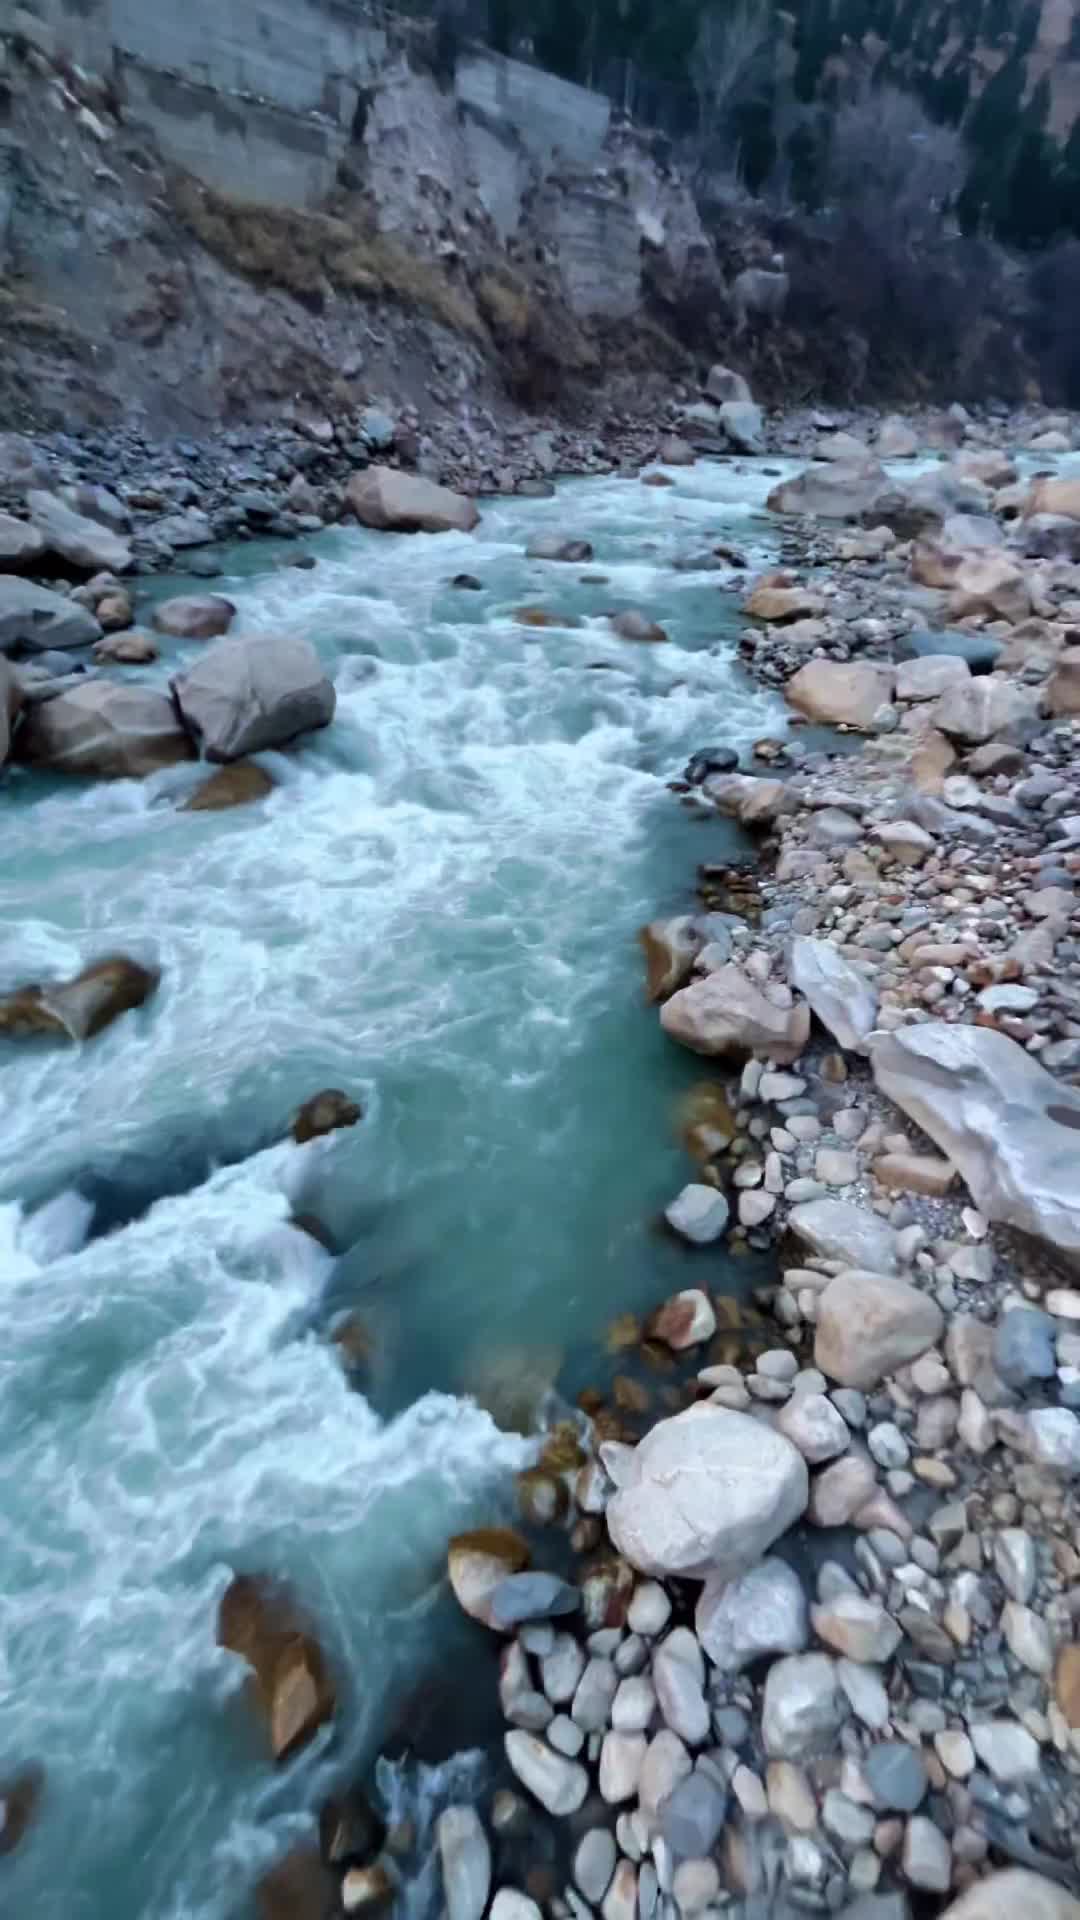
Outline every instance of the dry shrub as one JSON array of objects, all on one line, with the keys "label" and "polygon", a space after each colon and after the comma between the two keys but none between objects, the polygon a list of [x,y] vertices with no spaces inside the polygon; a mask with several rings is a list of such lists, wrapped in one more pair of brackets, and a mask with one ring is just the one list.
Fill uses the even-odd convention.
[{"label": "dry shrub", "polygon": [[507,386],[514,398],[528,410],[559,405],[564,396],[567,377],[592,372],[600,365],[595,344],[561,298],[532,286],[523,276],[502,263],[489,263],[475,276],[474,289],[478,305],[503,360]]},{"label": "dry shrub", "polygon": [[208,189],[184,174],[170,180],[170,199],[175,214],[211,254],[229,268],[260,284],[281,288],[308,305],[320,306],[329,286],[367,298],[384,297],[424,309],[453,332],[481,337],[480,319],[468,291],[454,286],[438,264],[408,250],[395,238],[378,232],[369,216],[350,211],[349,219],[243,201]]}]

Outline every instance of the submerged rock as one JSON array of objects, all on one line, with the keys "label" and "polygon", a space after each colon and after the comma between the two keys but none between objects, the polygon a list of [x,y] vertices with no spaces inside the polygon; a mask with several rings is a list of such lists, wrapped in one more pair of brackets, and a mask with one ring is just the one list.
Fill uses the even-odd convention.
[{"label": "submerged rock", "polygon": [[323,1862],[316,1847],[297,1847],[262,1876],[257,1885],[255,1895],[259,1920],[324,1920],[337,1903],[338,1885],[336,1877]]},{"label": "submerged rock", "polygon": [[132,564],[131,548],[127,540],[110,529],[101,521],[76,511],[57,495],[31,488],[26,497],[31,520],[41,533],[49,550],[68,562],[72,567],[92,573],[104,570],[119,573],[128,571]]},{"label": "submerged rock", "polygon": [[33,984],[0,998],[0,1035],[19,1037],[35,1034],[56,1034],[80,1041],[93,1037],[122,1013],[142,1005],[156,989],[160,976],[156,971],[145,968],[124,956],[114,956],[96,962],[69,981],[50,985]]},{"label": "submerged rock", "polygon": [[327,1089],[313,1096],[300,1107],[293,1117],[290,1130],[293,1139],[300,1145],[336,1130],[353,1127],[362,1117],[363,1109],[340,1089]]},{"label": "submerged rock", "polygon": [[711,1571],[732,1578],[753,1562],[804,1511],[809,1491],[806,1464],[792,1444],[748,1416],[706,1403],[657,1424],[615,1469],[602,1454],[618,1488],[605,1513],[611,1540],[632,1566],[652,1575],[680,1574],[704,1579]]},{"label": "submerged rock", "polygon": [[180,811],[219,811],[251,803],[265,797],[274,789],[275,783],[262,767],[253,762],[239,761],[222,767],[203,782],[182,805]]},{"label": "submerged rock", "polygon": [[258,1577],[236,1575],[222,1597],[218,1618],[218,1644],[241,1656],[253,1670],[255,1695],[267,1725],[274,1759],[280,1763],[307,1744],[335,1710],[335,1694],[321,1647],[304,1625],[288,1591]]},{"label": "submerged rock", "polygon": [[225,763],[271,747],[282,747],[306,732],[328,726],[336,709],[336,693],[313,647],[306,640],[280,635],[254,639],[227,639],[210,648],[192,668],[172,679],[172,690],[185,725],[202,744],[207,760]]},{"label": "submerged rock", "polygon": [[472,500],[421,476],[407,474],[384,466],[373,466],[351,476],[346,489],[347,503],[361,524],[372,529],[410,533],[424,532],[471,531],[479,523],[480,513]]},{"label": "submerged rock", "polygon": [[19,1845],[37,1813],[45,1783],[44,1769],[36,1765],[32,1765],[11,1776],[0,1781],[0,1856],[12,1853]]}]

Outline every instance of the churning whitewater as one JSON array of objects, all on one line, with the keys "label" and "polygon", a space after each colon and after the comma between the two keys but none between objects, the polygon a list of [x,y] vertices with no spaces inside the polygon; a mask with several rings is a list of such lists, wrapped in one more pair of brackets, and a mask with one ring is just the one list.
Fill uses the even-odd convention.
[{"label": "churning whitewater", "polygon": [[[731,464],[691,468],[664,490],[621,479],[570,483],[552,500],[487,503],[478,535],[407,539],[338,529],[310,543],[318,565],[303,573],[270,548],[231,549],[221,587],[238,605],[236,632],[297,631],[315,642],[338,686],[334,724],[289,754],[259,756],[277,785],[265,802],[224,814],[178,811],[201,772],[187,765],[138,783],[79,785],[12,774],[4,798],[0,978],[52,978],[117,950],[161,968],[158,994],[83,1048],[6,1047],[0,1137],[0,1275],[6,1291],[0,1389],[4,1623],[0,1674],[7,1755],[46,1768],[39,1842],[9,1862],[10,1911],[87,1920],[224,1920],[317,1802],[321,1772],[372,1759],[447,1626],[440,1593],[448,1533],[491,1518],[530,1442],[494,1424],[488,1387],[532,1357],[549,1378],[611,1315],[680,1281],[679,1252],[650,1235],[679,1168],[667,1108],[689,1073],[642,1014],[636,927],[688,895],[695,861],[732,852],[732,829],[682,817],[664,788],[696,747],[743,744],[775,725],[778,707],[738,670],[730,576],[671,564],[733,539],[753,563],[772,556],[760,505],[775,476]],[[215,1646],[216,1606],[233,1570],[284,1574],[314,1614],[343,1684],[333,1759],[323,1741],[275,1774],[242,1701],[240,1662]],[[291,1111],[321,1086],[340,1086],[365,1107],[360,1126],[300,1149],[286,1139]],[[327,1327],[346,1305],[361,1316],[372,1347],[364,1394],[346,1377]],[[527,539],[548,530],[590,539],[596,559],[584,568],[527,561]],[[633,605],[664,623],[671,644],[640,646],[615,637],[604,613]],[[524,603],[567,616],[568,625],[535,630],[512,618]],[[340,1257],[288,1222],[314,1213]],[[161,682],[198,648],[186,646],[140,677]],[[466,569],[480,590],[450,585]]]}]

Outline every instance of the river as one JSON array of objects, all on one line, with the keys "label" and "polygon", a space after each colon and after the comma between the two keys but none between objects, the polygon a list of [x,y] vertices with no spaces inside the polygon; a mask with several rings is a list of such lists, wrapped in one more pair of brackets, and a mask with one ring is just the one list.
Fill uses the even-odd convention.
[{"label": "river", "polygon": [[[48,1781],[39,1822],[3,1868],[8,1912],[34,1920],[233,1920],[258,1872],[296,1834],[330,1778],[374,1756],[417,1672],[466,1648],[442,1579],[447,1534],[502,1513],[529,1441],[499,1428],[470,1393],[534,1367],[570,1397],[603,1366],[603,1326],[704,1271],[656,1229],[656,1215],[688,1175],[672,1112],[695,1073],[643,1007],[636,928],[689,900],[696,862],[738,849],[729,824],[693,821],[665,789],[696,747],[746,744],[783,723],[780,706],[737,667],[738,595],[723,575],[672,569],[672,560],[729,538],[760,563],[777,549],[761,507],[776,467],[701,462],[663,489],[617,478],[563,483],[555,500],[487,502],[477,535],[410,539],[333,529],[306,543],[319,564],[302,572],[266,543],[229,550],[219,588],[238,602],[237,632],[287,627],[316,642],[339,688],[335,723],[292,753],[262,756],[278,787],[264,803],[221,815],[176,810],[201,774],[188,765],[139,783],[77,785],[12,773],[1,795],[0,982],[68,974],[108,950],[153,959],[163,970],[157,996],[82,1049],[9,1044],[0,1055],[0,1276],[6,1292],[0,1367],[0,1683],[4,1766],[41,1761]],[[285,1574],[310,1606],[343,1682],[337,1737],[275,1775],[239,1690],[239,1663],[215,1647],[216,1603],[234,1568]],[[365,1105],[362,1125],[301,1150],[284,1138],[293,1108],[322,1086],[341,1086]],[[343,1306],[360,1313],[373,1345],[363,1393],[347,1380],[326,1329]],[[581,568],[527,562],[525,542],[542,530],[590,538],[596,559]],[[611,634],[602,610],[632,604],[664,622],[671,645],[632,645]],[[535,631],[509,617],[524,602],[578,615],[581,625]],[[295,1210],[318,1214],[342,1257],[286,1223]],[[448,585],[465,568],[483,583],[474,593]]]}]

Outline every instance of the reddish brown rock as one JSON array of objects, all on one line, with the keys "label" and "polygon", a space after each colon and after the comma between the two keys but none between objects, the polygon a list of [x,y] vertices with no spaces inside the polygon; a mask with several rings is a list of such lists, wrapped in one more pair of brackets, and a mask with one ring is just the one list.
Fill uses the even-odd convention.
[{"label": "reddish brown rock", "polygon": [[339,1089],[327,1089],[313,1096],[298,1109],[291,1124],[291,1136],[300,1145],[336,1130],[353,1127],[362,1119],[362,1108]]},{"label": "reddish brown rock", "polygon": [[268,1726],[273,1757],[280,1763],[304,1746],[334,1713],[335,1693],[322,1649],[307,1629],[289,1592],[260,1577],[237,1575],[221,1599],[218,1620],[218,1643],[243,1657],[252,1669],[256,1699]]}]

